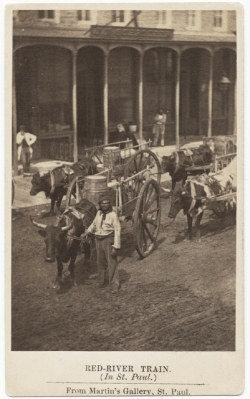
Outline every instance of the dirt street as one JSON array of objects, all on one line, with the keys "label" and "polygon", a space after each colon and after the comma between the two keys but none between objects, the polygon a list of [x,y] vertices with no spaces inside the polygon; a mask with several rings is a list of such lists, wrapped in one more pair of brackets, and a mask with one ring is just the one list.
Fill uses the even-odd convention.
[{"label": "dirt street", "polygon": [[[37,221],[41,221],[36,214],[43,209],[49,209],[49,205],[41,205],[14,213],[12,224],[12,350],[23,351],[172,351],[231,351],[235,349],[235,293],[236,261],[236,229],[233,219],[230,215],[223,221],[209,211],[203,216],[201,233],[202,239],[200,244],[183,240],[187,225],[182,211],[171,225],[168,216],[169,200],[164,193],[162,200],[162,210],[161,227],[156,250],[147,258],[140,260],[134,246],[131,222],[124,222],[122,226],[122,248],[119,253],[119,268],[121,288],[118,294],[112,296],[108,287],[98,290],[95,253],[87,264],[81,255],[76,262],[76,278],[77,286],[71,286],[66,265],[64,269],[64,283],[59,291],[53,288],[53,281],[56,275],[56,264],[45,263],[43,259],[45,247],[44,241],[28,218],[32,215]],[[42,223],[52,223],[53,217],[42,219]]]}]

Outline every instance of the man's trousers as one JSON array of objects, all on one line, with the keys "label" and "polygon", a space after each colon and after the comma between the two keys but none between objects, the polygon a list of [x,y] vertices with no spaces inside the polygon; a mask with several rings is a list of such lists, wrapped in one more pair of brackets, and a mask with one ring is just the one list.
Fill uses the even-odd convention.
[{"label": "man's trousers", "polygon": [[29,173],[30,171],[30,162],[31,158],[30,149],[29,147],[23,147],[21,153],[21,159],[23,166],[23,172],[25,173]]},{"label": "man's trousers", "polygon": [[161,146],[164,146],[164,141],[165,125],[163,124],[155,124],[154,127],[154,135],[153,146],[157,146],[159,138],[160,138],[161,142]]},{"label": "man's trousers", "polygon": [[113,235],[102,238],[96,238],[97,263],[98,276],[100,285],[105,283],[105,275],[106,267],[108,267],[109,277],[109,285],[114,284],[119,286],[119,277],[117,261],[117,256],[111,256],[112,245],[114,242],[114,236]]}]

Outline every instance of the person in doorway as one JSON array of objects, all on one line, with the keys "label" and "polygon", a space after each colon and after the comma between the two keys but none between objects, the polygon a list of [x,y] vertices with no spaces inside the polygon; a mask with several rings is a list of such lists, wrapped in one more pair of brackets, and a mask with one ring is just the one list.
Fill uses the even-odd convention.
[{"label": "person in doorway", "polygon": [[33,151],[32,147],[31,147],[35,142],[37,138],[36,136],[30,133],[26,132],[25,131],[25,125],[20,125],[20,130],[17,134],[16,138],[16,142],[18,146],[17,155],[18,153],[18,161],[22,160],[21,161],[23,166],[23,174],[26,175],[30,173],[30,161],[32,157]]},{"label": "person in doorway", "polygon": [[164,141],[165,127],[167,119],[167,115],[164,112],[162,108],[160,108],[154,119],[155,119],[155,122],[153,128],[153,135],[154,137],[152,146],[155,147],[158,145],[159,137],[162,148],[164,145]]},{"label": "person in doorway", "polygon": [[119,219],[117,215],[112,209],[110,197],[108,195],[102,194],[99,199],[99,209],[93,222],[81,237],[84,238],[90,233],[95,235],[96,243],[98,277],[99,281],[98,288],[102,288],[105,287],[105,278],[106,266],[108,269],[110,290],[112,294],[116,294],[119,289],[119,277],[117,259],[117,251],[121,246],[121,241],[120,237],[121,233],[121,227]]}]

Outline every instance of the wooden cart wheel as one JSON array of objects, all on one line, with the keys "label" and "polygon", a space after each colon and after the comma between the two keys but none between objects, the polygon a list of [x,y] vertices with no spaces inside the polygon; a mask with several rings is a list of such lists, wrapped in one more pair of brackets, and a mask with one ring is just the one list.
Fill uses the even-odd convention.
[{"label": "wooden cart wheel", "polygon": [[[159,184],[160,184],[161,174],[161,168],[160,163],[157,156],[150,150],[145,149],[147,150],[140,150],[134,155],[131,158],[128,162],[125,167],[124,173],[124,177],[125,179],[138,173],[139,172],[148,168],[150,172],[150,178],[154,178],[157,182]],[[145,181],[146,179],[146,175],[141,175],[143,176],[139,178],[144,180]],[[140,189],[137,193],[139,194]]]},{"label": "wooden cart wheel", "polygon": [[83,176],[76,176],[71,182],[68,188],[66,196],[66,207],[71,206],[77,203],[79,203],[82,198],[83,198],[82,195],[84,184],[84,178],[81,177]]},{"label": "wooden cart wheel", "polygon": [[153,179],[146,182],[142,187],[139,195],[137,201],[135,209],[133,216],[133,231],[134,237],[136,244],[136,249],[141,258],[148,256],[153,250],[155,246],[160,226],[161,206],[160,187],[157,182]]}]

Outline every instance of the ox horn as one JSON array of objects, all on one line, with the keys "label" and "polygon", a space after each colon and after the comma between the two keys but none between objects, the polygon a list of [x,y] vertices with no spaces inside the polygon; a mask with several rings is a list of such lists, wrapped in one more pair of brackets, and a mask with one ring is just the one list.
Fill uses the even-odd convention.
[{"label": "ox horn", "polygon": [[66,216],[66,218],[65,216],[67,223],[66,221],[67,225],[63,227],[61,227],[62,232],[63,231],[67,231],[70,230],[73,226],[73,222],[70,218]]},{"label": "ox horn", "polygon": [[32,217],[31,215],[30,218],[30,219],[33,225],[44,230],[46,229],[47,225],[35,222]]},{"label": "ox horn", "polygon": [[161,187],[162,190],[169,193],[173,190],[170,189],[166,189],[168,188]]}]

